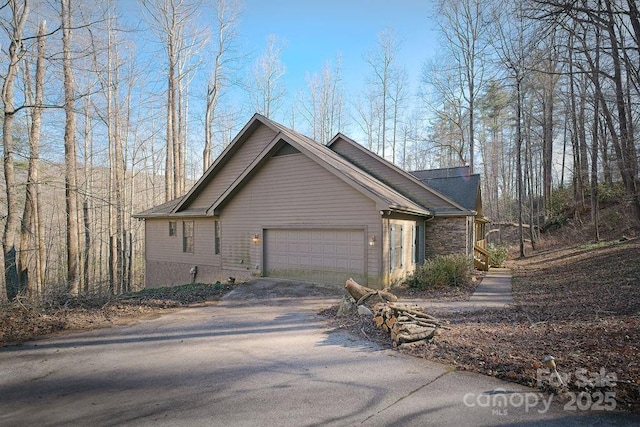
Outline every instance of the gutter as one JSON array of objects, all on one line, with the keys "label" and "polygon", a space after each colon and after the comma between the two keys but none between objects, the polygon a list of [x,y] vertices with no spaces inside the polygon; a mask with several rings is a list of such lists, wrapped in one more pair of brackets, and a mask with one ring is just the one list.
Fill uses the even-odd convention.
[{"label": "gutter", "polygon": [[421,210],[409,208],[404,206],[394,205],[389,205],[389,210],[392,210],[397,212],[406,213],[423,216],[433,216],[433,214],[428,210]]}]

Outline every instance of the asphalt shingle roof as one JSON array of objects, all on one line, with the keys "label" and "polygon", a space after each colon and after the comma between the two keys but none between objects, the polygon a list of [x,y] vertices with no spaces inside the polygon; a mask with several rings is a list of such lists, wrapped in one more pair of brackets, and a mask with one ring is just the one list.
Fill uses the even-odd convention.
[{"label": "asphalt shingle roof", "polygon": [[479,193],[480,177],[478,174],[469,175],[469,166],[462,167],[415,171],[409,172],[427,185],[442,193],[467,209],[476,211]]},{"label": "asphalt shingle roof", "polygon": [[[355,165],[328,147],[271,120],[263,116],[256,114],[250,123],[258,121],[280,133],[281,138],[300,149],[324,165],[335,174],[341,176],[352,185],[359,187],[392,209],[417,213],[425,215],[431,214],[431,210],[420,201],[406,195],[392,186]],[[468,169],[459,168],[454,170],[416,171],[410,173],[428,186],[448,197],[466,209],[475,210],[478,193],[479,175],[468,175]],[[133,216],[140,218],[159,216],[206,215],[207,209],[194,210],[185,205],[179,212],[175,212],[185,197],[180,197],[149,209]],[[207,185],[208,181],[201,179],[196,185]],[[200,191],[195,187],[189,194]],[[268,152],[264,152],[259,156],[269,156]],[[241,143],[242,138],[237,138],[236,142]],[[214,205],[218,205],[222,200],[218,200]],[[233,185],[242,185],[240,181]],[[224,194],[221,199],[225,198]]]}]

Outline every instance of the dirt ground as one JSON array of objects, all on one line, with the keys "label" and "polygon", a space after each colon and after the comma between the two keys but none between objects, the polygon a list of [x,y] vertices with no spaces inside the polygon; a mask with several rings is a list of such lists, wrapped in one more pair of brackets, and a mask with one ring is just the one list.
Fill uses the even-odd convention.
[{"label": "dirt ground", "polygon": [[98,328],[156,317],[173,309],[195,305],[213,303],[233,289],[233,285],[225,284],[195,284],[172,288],[150,289],[137,293],[119,296],[96,296],[54,300],[43,303],[35,304],[27,298],[20,298],[15,302],[0,306],[0,347],[17,344],[40,337],[62,332]]},{"label": "dirt ground", "polygon": [[[449,330],[444,330],[427,343],[400,346],[399,351],[418,357],[450,364],[458,369],[477,372],[553,392],[561,397],[568,392],[614,392],[617,408],[640,413],[640,239],[540,251],[525,258],[507,262],[512,271],[515,306],[511,309],[462,312],[443,310],[429,312],[448,323]],[[391,347],[389,336],[377,330],[372,320],[356,316],[331,320],[333,328],[343,329]],[[412,292],[410,296],[439,301],[466,299],[474,289],[454,290],[450,295]],[[564,387],[553,381],[549,384],[549,375],[543,360],[547,354],[555,358],[559,372],[566,383]],[[600,386],[615,375],[615,385]]]}]

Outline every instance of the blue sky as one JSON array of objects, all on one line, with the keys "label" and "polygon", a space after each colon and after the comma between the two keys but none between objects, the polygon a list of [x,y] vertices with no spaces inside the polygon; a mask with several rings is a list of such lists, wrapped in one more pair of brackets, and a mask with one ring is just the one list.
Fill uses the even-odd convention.
[{"label": "blue sky", "polygon": [[339,51],[342,55],[343,75],[348,93],[361,89],[370,70],[363,58],[364,53],[375,48],[378,34],[386,28],[392,28],[402,44],[397,63],[406,66],[412,86],[416,86],[422,65],[437,50],[437,36],[435,24],[430,18],[435,0],[308,0],[244,0],[244,8],[239,31],[258,55],[265,49],[267,35],[274,34],[288,43],[280,58],[287,68],[286,80],[289,92],[306,87],[305,76],[321,70],[326,61],[335,61]]},{"label": "blue sky", "polygon": [[[364,54],[376,48],[378,36],[385,29],[392,29],[400,44],[396,65],[407,69],[410,95],[416,94],[423,64],[438,52],[438,33],[432,15],[436,0],[239,0],[242,8],[238,28],[239,53],[249,55],[240,66],[239,73],[247,73],[254,62],[266,49],[268,36],[272,34],[287,43],[280,58],[287,70],[283,79],[287,94],[280,108],[271,118],[290,126],[291,108],[300,93],[308,95],[307,77],[320,72],[328,60],[334,65],[339,53],[342,58],[342,73],[347,109],[363,90],[372,73],[371,66],[364,61]],[[133,21],[132,26],[143,30],[137,36],[141,44],[141,56],[159,59],[151,63],[158,75],[150,82],[164,88],[165,54],[154,33],[147,30],[145,22],[140,22],[141,6],[132,0],[120,0],[124,16]],[[189,106],[190,135],[195,147],[203,141],[203,133],[205,80],[210,72],[205,62],[191,83],[191,95],[193,99]],[[255,113],[245,91],[236,86],[223,95],[224,108],[242,115],[236,117],[238,129]],[[214,25],[212,0],[204,0],[197,25]],[[347,116],[341,130],[356,139],[362,138],[353,122]],[[203,55],[209,55],[214,51],[206,50]]]}]

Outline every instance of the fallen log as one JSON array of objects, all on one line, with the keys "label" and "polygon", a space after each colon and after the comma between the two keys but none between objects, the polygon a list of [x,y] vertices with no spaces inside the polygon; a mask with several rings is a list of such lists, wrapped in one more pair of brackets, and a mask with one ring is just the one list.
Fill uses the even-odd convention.
[{"label": "fallen log", "polygon": [[392,310],[396,310],[408,314],[410,314],[416,317],[419,317],[431,320],[438,320],[434,317],[429,315],[423,311],[421,307],[414,305],[410,306],[406,304],[402,304],[398,303],[399,304],[390,303],[389,306]]},{"label": "fallen log", "polygon": [[399,344],[431,339],[435,335],[436,327],[427,327],[411,324],[396,324],[392,331],[392,339],[395,344]]},{"label": "fallen log", "polygon": [[368,298],[376,294],[376,292],[375,291],[371,291],[369,292],[368,292],[359,299],[357,300],[356,305],[360,305],[365,302]]},{"label": "fallen log", "polygon": [[361,285],[351,278],[345,282],[345,288],[350,295],[358,302],[358,305],[362,303],[372,296],[376,295],[383,301],[397,301],[397,297],[393,294],[387,291],[379,290],[375,290]]}]

